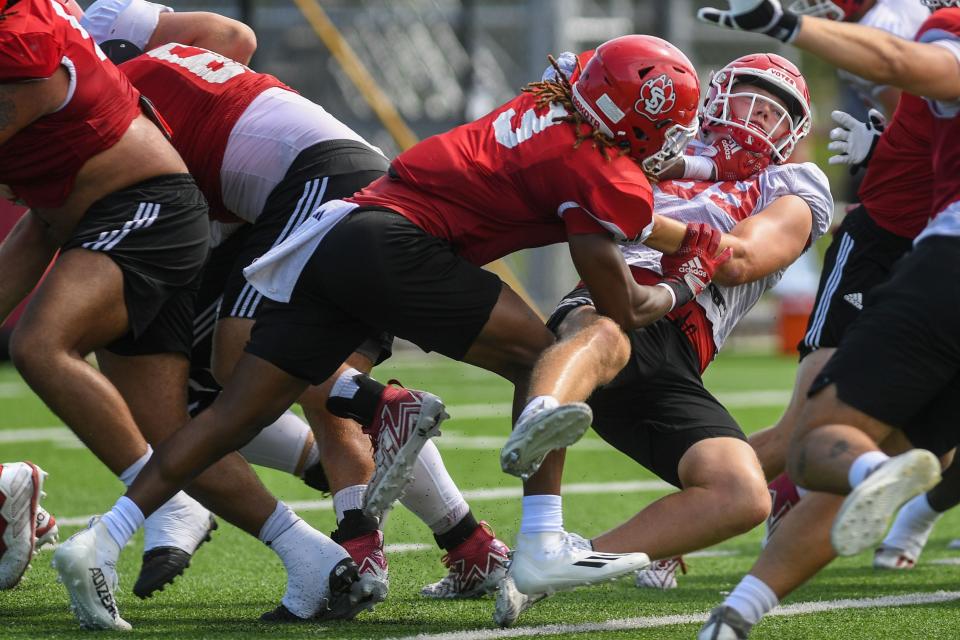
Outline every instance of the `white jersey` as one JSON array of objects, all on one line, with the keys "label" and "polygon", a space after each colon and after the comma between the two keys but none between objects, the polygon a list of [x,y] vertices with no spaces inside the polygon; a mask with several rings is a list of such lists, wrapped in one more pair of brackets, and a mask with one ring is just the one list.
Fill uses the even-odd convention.
[{"label": "white jersey", "polygon": [[[727,233],[740,221],[761,212],[781,196],[796,195],[808,203],[812,216],[811,244],[829,230],[833,212],[833,200],[827,178],[814,163],[772,165],[757,176],[746,181],[708,182],[678,180],[666,181],[654,187],[656,214],[685,222],[702,222]],[[714,283],[695,299],[712,325],[714,354],[719,350],[736,324],[756,303],[764,292],[778,283],[785,268],[753,282],[730,287]],[[628,264],[661,273],[660,261],[661,253],[643,245],[630,245],[621,248]]]},{"label": "white jersey", "polygon": [[160,13],[174,11],[170,7],[144,0],[97,0],[85,11],[81,24],[97,43],[118,39],[129,41],[140,49],[144,51],[158,24]]},{"label": "white jersey", "polygon": [[[876,4],[865,14],[858,24],[882,30],[904,39],[913,40],[921,25],[930,15],[929,9],[921,4],[920,0],[877,0]],[[888,86],[880,85],[844,70],[838,70],[838,75],[853,87],[865,104],[883,110],[877,98]],[[886,114],[889,118],[893,114]]]}]

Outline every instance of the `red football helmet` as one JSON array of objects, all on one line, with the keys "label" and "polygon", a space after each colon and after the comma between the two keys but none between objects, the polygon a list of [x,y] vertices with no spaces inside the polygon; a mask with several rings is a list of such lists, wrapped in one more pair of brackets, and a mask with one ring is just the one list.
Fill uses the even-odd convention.
[{"label": "red football helmet", "polygon": [[794,13],[815,16],[837,21],[848,20],[863,7],[865,0],[795,0],[787,9]]},{"label": "red football helmet", "polygon": [[[712,73],[702,113],[704,130],[728,135],[744,148],[755,152],[769,154],[772,161],[778,164],[786,162],[799,140],[809,133],[811,126],[810,96],[805,80],[797,67],[787,59],[775,54],[750,54],[736,59],[718,71]],[[775,96],[779,101],[748,90],[738,90],[737,85],[747,82]]]},{"label": "red football helmet", "polygon": [[657,173],[666,163],[682,154],[687,143],[698,130],[697,107],[700,94],[699,79],[691,63],[679,49],[662,39],[644,35],[628,35],[611,40],[599,46],[573,86],[573,104],[580,114],[623,149],[649,173]]}]

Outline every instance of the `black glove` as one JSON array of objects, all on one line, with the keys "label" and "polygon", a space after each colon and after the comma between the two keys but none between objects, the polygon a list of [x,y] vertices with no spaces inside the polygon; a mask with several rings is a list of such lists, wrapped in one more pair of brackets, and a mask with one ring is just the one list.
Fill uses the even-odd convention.
[{"label": "black glove", "polygon": [[800,16],[782,8],[780,0],[728,0],[729,10],[708,7],[699,10],[697,16],[702,21],[734,29],[762,33],[786,43],[791,42],[799,30]]}]

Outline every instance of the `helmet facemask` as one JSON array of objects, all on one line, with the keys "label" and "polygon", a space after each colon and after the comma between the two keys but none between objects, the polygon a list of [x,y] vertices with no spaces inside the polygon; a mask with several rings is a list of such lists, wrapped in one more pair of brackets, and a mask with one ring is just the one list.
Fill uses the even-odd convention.
[{"label": "helmet facemask", "polygon": [[788,10],[797,14],[808,15],[836,21],[843,21],[845,18],[845,14],[842,8],[829,0],[796,0],[789,5]]}]

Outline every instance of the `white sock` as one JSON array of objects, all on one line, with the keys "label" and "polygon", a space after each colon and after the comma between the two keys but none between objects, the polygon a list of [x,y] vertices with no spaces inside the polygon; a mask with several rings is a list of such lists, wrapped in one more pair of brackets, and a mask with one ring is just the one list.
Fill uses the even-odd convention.
[{"label": "white sock", "polygon": [[119,478],[128,489],[135,480],[141,470],[147,463],[151,457],[153,452],[152,448],[148,443],[146,453],[137,460],[121,473]]},{"label": "white sock", "polygon": [[335,565],[350,556],[345,549],[320,532],[314,529],[293,513],[294,522],[284,531],[271,540],[270,547],[280,558],[287,572],[287,588],[282,600],[283,605],[294,614],[302,618],[311,618],[317,613],[323,600],[329,596],[329,576]]},{"label": "white sock", "polygon": [[261,431],[256,437],[239,451],[250,463],[294,474],[302,456],[305,443],[311,435],[311,430],[308,424],[300,417],[288,410],[273,423]]},{"label": "white sock", "polygon": [[125,496],[121,496],[110,511],[103,515],[101,520],[120,549],[123,548],[129,540],[144,522],[144,516],[138,505]]},{"label": "white sock", "polygon": [[359,388],[353,377],[361,374],[361,372],[353,368],[348,368],[337,379],[331,389],[330,397],[340,397],[348,399],[353,399]]},{"label": "white sock", "polygon": [[723,605],[733,607],[746,621],[752,625],[756,624],[763,616],[777,606],[779,602],[775,593],[761,580],[751,575],[746,575],[727,597]]},{"label": "white sock", "polygon": [[288,507],[283,502],[278,500],[277,505],[274,511],[264,523],[258,536],[260,540],[269,546],[281,535],[295,524],[300,518]]},{"label": "white sock", "polygon": [[348,510],[362,509],[367,486],[366,484],[347,487],[337,492],[333,497],[333,503],[336,515],[338,525],[344,518],[344,513]]},{"label": "white sock", "polygon": [[522,512],[520,534],[526,534],[550,532],[564,532],[563,523],[562,500],[560,495],[532,495],[522,497]]},{"label": "white sock", "polygon": [[560,403],[555,397],[548,395],[542,395],[529,400],[527,404],[517,419],[517,423],[519,423],[531,414],[544,410],[558,407]]},{"label": "white sock", "polygon": [[935,523],[943,513],[934,510],[930,505],[925,493],[917,496],[906,503],[900,510],[891,529],[883,541],[884,545],[906,550],[916,555],[923,549]]},{"label": "white sock", "polygon": [[434,534],[442,534],[451,530],[469,511],[469,506],[445,467],[439,451],[432,440],[428,440],[419,454],[412,472],[413,478],[400,502],[429,527]]},{"label": "white sock", "polygon": [[879,466],[889,459],[889,456],[880,451],[868,451],[855,459],[850,468],[848,474],[848,479],[851,489],[855,488]]}]

